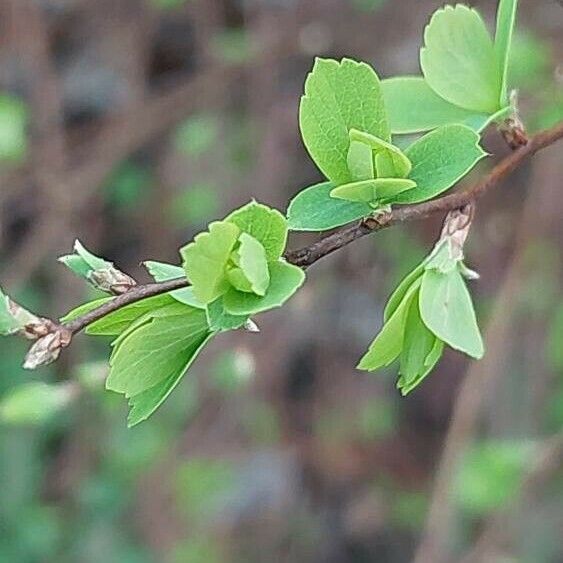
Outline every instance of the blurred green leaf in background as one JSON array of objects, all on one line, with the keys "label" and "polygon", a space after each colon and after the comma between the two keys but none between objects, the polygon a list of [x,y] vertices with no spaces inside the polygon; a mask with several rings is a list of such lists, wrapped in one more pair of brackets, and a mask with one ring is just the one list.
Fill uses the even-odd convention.
[{"label": "blurred green leaf in background", "polygon": [[28,118],[28,113],[25,104],[18,98],[14,96],[0,93],[0,162],[5,161],[18,163],[24,159],[27,149],[27,136],[26,129]]}]

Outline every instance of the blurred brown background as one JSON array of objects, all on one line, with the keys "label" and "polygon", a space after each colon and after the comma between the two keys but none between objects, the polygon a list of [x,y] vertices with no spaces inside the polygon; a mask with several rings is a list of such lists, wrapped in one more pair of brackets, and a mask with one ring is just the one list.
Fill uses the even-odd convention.
[{"label": "blurred brown background", "polygon": [[[394,388],[396,370],[371,375],[354,371],[355,363],[379,327],[386,297],[400,278],[429,250],[439,230],[439,219],[391,229],[355,244],[311,268],[307,286],[282,310],[261,317],[261,335],[236,332],[216,339],[171,398],[149,421],[127,431],[125,400],[102,390],[108,343],[81,336],[56,364],[35,374],[21,371],[24,343],[0,340],[0,395],[29,380],[48,381],[72,390],[55,414],[34,421],[14,412],[0,423],[0,562],[59,562],[318,563],[405,562],[413,560],[422,537],[445,547],[445,561],[557,563],[563,561],[563,477],[561,461],[563,417],[562,144],[541,153],[480,202],[468,249],[468,261],[483,277],[472,285],[488,347],[487,358],[476,364],[449,350],[426,383],[404,400]],[[371,62],[382,77],[418,72],[418,52],[425,23],[442,0],[0,0],[0,284],[32,309],[55,318],[93,294],[54,260],[70,250],[75,237],[138,279],[149,281],[139,262],[150,258],[178,263],[177,249],[208,223],[253,197],[284,210],[292,194],[320,179],[300,140],[296,115],[303,82],[315,56],[351,57]],[[512,84],[520,87],[523,118],[531,132],[563,119],[563,7],[554,0],[522,0],[511,72]],[[473,179],[509,151],[493,129],[483,143],[494,156],[482,164]],[[473,1],[493,30],[496,1]],[[297,235],[289,243],[295,248],[315,235]],[[440,563],[419,551],[419,562]],[[446,432],[455,405],[454,426]]]}]

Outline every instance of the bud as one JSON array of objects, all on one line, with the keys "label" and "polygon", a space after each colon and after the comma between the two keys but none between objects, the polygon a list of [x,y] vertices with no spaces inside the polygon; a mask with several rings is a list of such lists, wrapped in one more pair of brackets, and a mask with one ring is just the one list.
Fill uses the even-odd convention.
[{"label": "bud", "polygon": [[133,287],[137,285],[135,280],[126,274],[113,267],[109,268],[96,270],[91,271],[87,277],[87,278],[97,289],[115,295],[120,295],[127,292]]},{"label": "bud", "polygon": [[48,319],[42,318],[35,315],[12,300],[0,291],[0,335],[19,335],[32,340],[42,337],[53,331],[55,324]]},{"label": "bud", "polygon": [[247,319],[244,324],[243,327],[246,331],[253,333],[259,333],[260,329],[258,325],[251,319]]},{"label": "bud", "polygon": [[67,347],[70,343],[72,336],[71,332],[61,327],[50,333],[38,339],[31,347],[27,354],[23,365],[24,369],[32,370],[38,367],[47,365],[57,360],[63,347]]},{"label": "bud", "polygon": [[76,274],[89,282],[95,287],[100,290],[115,295],[119,295],[125,293],[137,284],[134,279],[117,269],[114,264],[91,253],[81,244],[79,240],[76,240],[74,246],[75,254],[68,255],[60,257],[59,261],[64,264]]}]

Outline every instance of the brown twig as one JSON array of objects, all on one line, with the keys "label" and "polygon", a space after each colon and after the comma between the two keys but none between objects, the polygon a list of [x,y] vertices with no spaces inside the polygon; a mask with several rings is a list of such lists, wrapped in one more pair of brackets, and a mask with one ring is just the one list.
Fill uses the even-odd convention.
[{"label": "brown twig", "polygon": [[[285,255],[287,262],[306,268],[322,258],[346,246],[357,239],[396,224],[426,218],[434,214],[448,212],[468,205],[502,180],[527,159],[540,150],[563,138],[563,122],[554,127],[541,132],[531,138],[527,144],[506,157],[476,184],[464,191],[445,196],[429,202],[401,207],[377,218],[367,218],[356,224],[344,228],[318,241],[298,250],[289,252]],[[147,298],[188,286],[188,281],[182,278],[165,282],[138,286],[67,324],[63,327],[75,335],[90,324],[127,305]]]}]

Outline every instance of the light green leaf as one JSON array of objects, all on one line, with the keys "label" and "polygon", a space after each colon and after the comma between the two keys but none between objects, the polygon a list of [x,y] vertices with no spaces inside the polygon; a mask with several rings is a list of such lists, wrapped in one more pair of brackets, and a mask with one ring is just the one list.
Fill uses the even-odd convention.
[{"label": "light green leaf", "polygon": [[351,142],[355,141],[364,143],[372,148],[374,154],[384,153],[392,162],[394,173],[389,177],[398,178],[404,178],[408,177],[412,167],[410,160],[400,149],[391,143],[363,131],[351,129],[349,134]]},{"label": "light green leaf", "polygon": [[466,6],[459,4],[454,7],[448,6],[435,12],[424,34],[425,45],[420,51],[420,60],[423,73],[427,83],[436,93],[449,102],[466,109],[485,114],[495,113],[500,107],[499,102],[501,83],[497,58],[492,40],[482,19],[477,11]]},{"label": "light green leaf", "polygon": [[411,145],[406,151],[414,166],[408,178],[416,182],[417,187],[395,198],[395,203],[414,203],[428,200],[444,192],[454,185],[470,171],[486,154],[479,145],[479,135],[469,128],[462,125],[447,125],[429,133]]},{"label": "light green leaf", "polygon": [[407,292],[413,283],[419,278],[420,278],[424,270],[424,261],[417,266],[417,267],[404,277],[390,297],[384,311],[384,322],[386,322],[396,310],[399,305],[403,300]]},{"label": "light green leaf", "polygon": [[362,218],[372,213],[373,209],[368,204],[352,202],[330,197],[330,192],[335,188],[331,182],[325,182],[308,187],[297,194],[290,203],[287,211],[289,228],[295,231],[326,231]]},{"label": "light green leaf", "polygon": [[380,202],[386,202],[395,200],[398,195],[408,190],[411,190],[416,187],[416,183],[412,179],[392,178],[378,178],[378,179],[362,181],[343,185],[333,189],[330,193],[330,197],[356,202],[363,202],[374,205]]},{"label": "light green leaf", "polygon": [[370,146],[360,141],[351,141],[347,157],[347,162],[351,177],[355,181],[359,181],[373,179],[375,176],[373,152]]},{"label": "light green leaf", "polygon": [[183,265],[188,278],[192,285],[194,294],[200,302],[206,304],[214,300],[228,290],[229,286],[225,270],[240,233],[240,229],[232,222],[223,221],[211,223],[208,231],[196,235],[193,242],[184,247],[180,251],[184,261]]},{"label": "light green leaf", "polygon": [[278,210],[270,208],[267,206],[253,201],[248,204],[228,215],[224,221],[235,224],[241,231],[253,237],[264,247],[268,261],[275,261],[281,256],[285,249],[287,241],[287,222],[285,218]]},{"label": "light green leaf", "polygon": [[471,298],[461,274],[456,270],[444,275],[435,270],[426,270],[423,275],[420,296],[420,310],[422,319],[428,328],[439,338],[454,349],[461,351],[479,360],[484,354],[484,346],[478,326]]},{"label": "light green leaf", "polygon": [[185,277],[185,271],[181,266],[173,265],[156,261],[145,261],[143,264],[156,282],[162,282]]},{"label": "light green leaf", "polygon": [[93,254],[86,249],[79,240],[76,240],[73,247],[75,254],[68,255],[60,257],[59,260],[80,277],[87,278],[92,271],[97,270],[109,269],[113,267],[112,263]]},{"label": "light green leaf", "polygon": [[444,125],[457,123],[466,125],[479,132],[488,124],[490,115],[471,111],[450,103],[435,93],[426,82],[423,77],[405,76],[383,80],[381,84],[392,132],[396,134],[408,134],[428,131]]},{"label": "light green leaf", "polygon": [[408,382],[401,378],[398,381],[398,387],[400,390],[402,395],[405,396],[422,383],[423,380],[428,376],[442,356],[444,348],[444,342],[437,338],[436,337],[432,348],[425,360],[423,368],[417,377]]},{"label": "light green leaf", "polygon": [[239,257],[239,266],[244,275],[249,282],[252,292],[260,296],[264,296],[270,283],[270,278],[267,259],[265,250],[261,243],[252,236],[246,233],[242,233],[239,239],[240,243],[237,253]]},{"label": "light green leaf", "polygon": [[182,362],[183,368],[172,370],[166,379],[129,399],[129,404],[131,408],[127,419],[128,427],[132,427],[150,417],[166,399],[178,384],[204,347],[211,339],[216,334],[210,332],[197,344],[199,337],[194,337],[194,343],[190,345],[186,353]]},{"label": "light green leaf", "polygon": [[305,93],[301,100],[299,115],[300,127],[304,143],[313,160],[326,177],[336,185],[349,182],[353,179],[348,169],[347,158],[350,141],[348,132],[353,128],[372,134],[386,141],[390,141],[390,134],[378,77],[369,65],[346,59],[339,62],[334,60],[317,58],[312,71],[308,76],[305,83]]},{"label": "light green leaf", "polygon": [[45,421],[62,410],[72,399],[75,394],[72,384],[67,383],[52,385],[40,382],[31,382],[20,385],[9,390],[2,398],[0,405],[0,419],[11,424],[38,424]]},{"label": "light green leaf", "polygon": [[399,356],[403,347],[404,336],[404,332],[408,310],[420,287],[421,282],[418,280],[412,284],[399,305],[371,344],[367,352],[361,359],[356,369],[370,371],[374,371],[382,367],[388,366]]},{"label": "light green leaf", "polygon": [[[156,261],[145,261],[144,264],[150,274],[156,282],[162,282],[187,277],[183,267]],[[169,293],[172,297],[182,303],[196,308],[205,309],[205,305],[200,302],[195,296],[192,287],[186,287]]]},{"label": "light green leaf", "polygon": [[62,323],[68,323],[77,318],[85,314],[114,299],[114,297],[103,297],[80,305],[67,313],[63,317],[59,318]]},{"label": "light green leaf", "polygon": [[261,297],[253,294],[240,292],[232,288],[225,294],[223,298],[225,310],[232,315],[250,315],[269,310],[283,305],[301,286],[305,280],[305,273],[298,267],[283,261],[270,263],[270,285],[265,296]]},{"label": "light green leaf", "polygon": [[207,317],[210,330],[216,332],[221,331],[234,330],[242,327],[248,319],[248,315],[233,315],[225,311],[223,301],[223,297],[221,297],[208,305],[207,310]]},{"label": "light green leaf", "polygon": [[[132,323],[141,317],[149,313],[153,313],[160,308],[177,303],[169,294],[164,294],[148,298],[126,306],[119,309],[107,315],[101,319],[93,323],[86,328],[86,333],[91,335],[108,336],[117,336],[127,329]],[[94,301],[86,305],[93,305]],[[74,316],[76,310],[72,312]],[[82,311],[81,314],[87,311]]]},{"label": "light green leaf", "polygon": [[165,381],[174,380],[184,372],[210,334],[205,312],[176,302],[168,313],[153,317],[147,322],[129,333],[126,338],[115,347],[110,360],[110,373],[106,382],[106,389],[122,393],[129,397],[133,397]]},{"label": "light green leaf", "polygon": [[436,340],[435,335],[426,327],[421,318],[419,310],[418,295],[418,291],[411,303],[407,314],[404,335],[403,346],[400,359],[400,388],[406,388],[414,381],[418,379],[422,374],[426,373],[425,361],[432,351]]},{"label": "light green leaf", "polygon": [[497,15],[495,42],[495,49],[499,66],[499,70],[501,78],[501,86],[499,103],[501,107],[509,104],[507,82],[510,51],[516,18],[518,4],[518,0],[499,0]]}]

